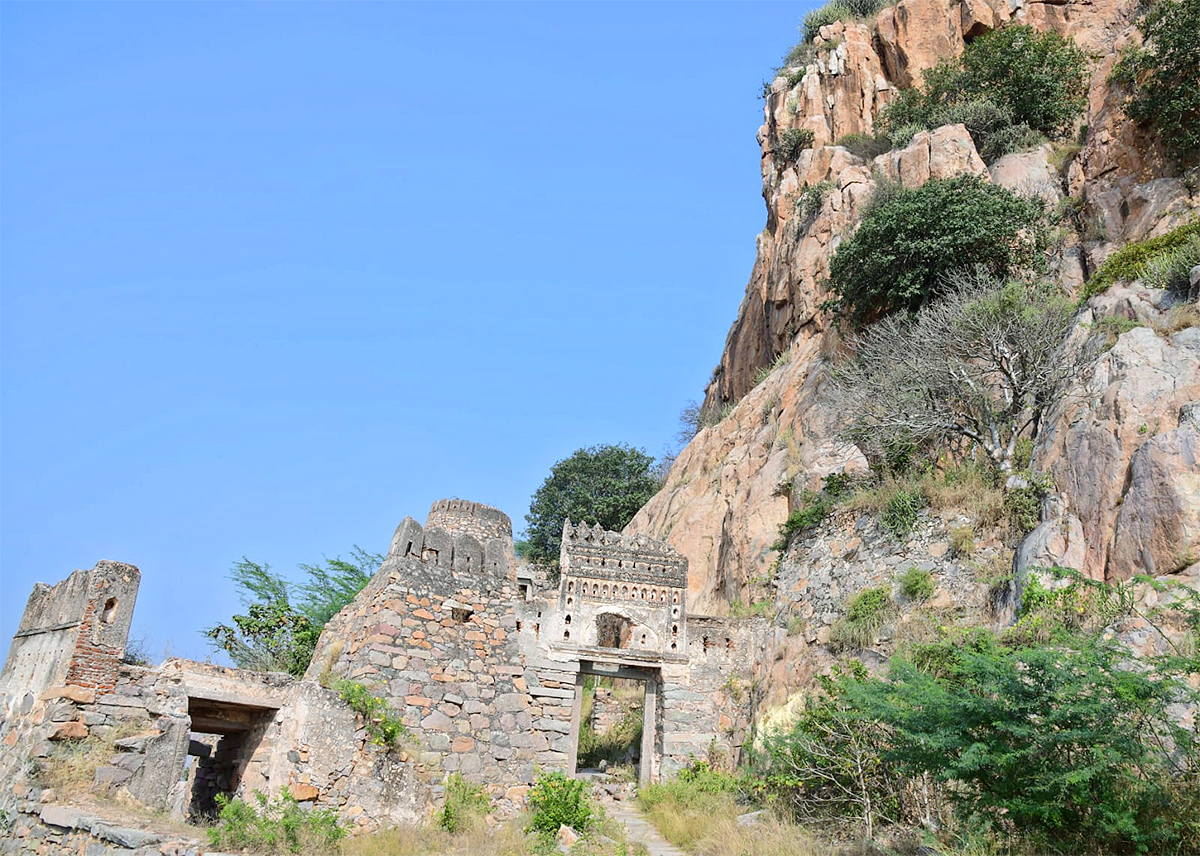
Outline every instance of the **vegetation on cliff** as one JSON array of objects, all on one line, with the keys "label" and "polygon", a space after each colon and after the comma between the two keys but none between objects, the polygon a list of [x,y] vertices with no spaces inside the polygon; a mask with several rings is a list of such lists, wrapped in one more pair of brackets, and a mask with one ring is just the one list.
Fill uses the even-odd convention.
[{"label": "vegetation on cliff", "polygon": [[1084,298],[1101,293],[1118,280],[1130,281],[1145,277],[1151,279],[1153,286],[1187,293],[1189,288],[1188,270],[1200,262],[1200,218],[1157,237],[1126,244],[1107,258],[1088,281],[1084,291]]},{"label": "vegetation on cliff", "polygon": [[895,145],[905,145],[916,131],[962,122],[971,134],[982,157],[989,162],[1002,155],[1038,144],[1042,137],[1056,139],[1069,136],[1086,105],[1088,56],[1071,40],[1050,32],[1040,33],[1028,26],[1011,25],[984,35],[968,44],[960,57],[944,60],[924,73],[921,85],[904,91],[882,112],[877,127]]},{"label": "vegetation on cliff", "polygon": [[970,174],[947,179],[931,179],[915,190],[884,184],[876,190],[854,235],[839,246],[830,261],[829,287],[835,295],[834,312],[856,326],[902,310],[915,311],[954,287],[948,276],[962,270],[980,268],[1001,279],[1038,265],[1044,241],[1044,210],[1040,200],[1023,199],[1002,187]]},{"label": "vegetation on cliff", "polygon": [[1138,25],[1144,36],[1144,44],[1127,47],[1113,71],[1111,79],[1130,93],[1124,109],[1137,122],[1153,127],[1168,152],[1179,161],[1189,165],[1200,158],[1200,37],[1200,0],[1159,0],[1142,6]]},{"label": "vegetation on cliff", "polygon": [[995,279],[983,274],[958,276],[942,285],[954,290],[911,317],[890,316],[863,331],[855,340],[855,356],[837,367],[833,376],[840,411],[846,415],[845,436],[869,456],[882,461],[896,449],[960,439],[978,448],[1003,472],[1012,471],[1021,438],[1036,440],[1046,409],[1056,402],[1065,384],[1074,377],[1081,360],[1062,345],[1073,323],[1074,304],[1047,285],[1029,287],[1017,282]]}]

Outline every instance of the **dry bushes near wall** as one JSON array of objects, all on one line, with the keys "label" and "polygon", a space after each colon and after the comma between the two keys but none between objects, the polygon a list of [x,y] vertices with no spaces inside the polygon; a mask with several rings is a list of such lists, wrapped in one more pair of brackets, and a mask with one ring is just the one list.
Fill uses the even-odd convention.
[{"label": "dry bushes near wall", "polygon": [[58,798],[71,798],[98,787],[95,782],[96,771],[109,763],[118,750],[116,744],[119,740],[136,735],[150,725],[147,719],[131,719],[111,728],[103,735],[94,733],[81,740],[68,740],[57,743],[47,757],[39,761],[36,773],[37,780],[43,787],[53,789]]}]

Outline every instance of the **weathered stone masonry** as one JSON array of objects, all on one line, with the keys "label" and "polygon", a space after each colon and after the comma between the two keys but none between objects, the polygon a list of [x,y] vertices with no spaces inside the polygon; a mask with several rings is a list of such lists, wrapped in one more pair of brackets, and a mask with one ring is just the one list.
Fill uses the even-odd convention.
[{"label": "weathered stone masonry", "polygon": [[[31,600],[33,617],[51,614],[45,603],[68,604],[79,631],[52,637],[59,622],[27,617],[47,638],[38,643],[15,641],[0,702],[8,712],[0,738],[35,755],[48,751],[47,738],[74,739],[115,727],[130,735],[97,777],[146,803],[179,814],[210,808],[214,792],[277,792],[286,785],[300,801],[330,807],[364,828],[421,820],[440,802],[446,775],[456,772],[485,786],[500,812],[517,811],[539,769],[574,771],[583,681],[586,674],[616,675],[646,682],[641,777],[651,781],[713,751],[738,752],[753,714],[754,694],[748,690],[771,658],[775,639],[766,623],[688,615],[686,560],[662,543],[566,522],[557,585],[516,569],[510,520],[496,509],[459,499],[435,502],[423,526],[408,517],[396,528],[385,562],[365,589],[326,626],[304,680],[174,660],[154,670],[118,665],[127,633],[138,572],[130,566],[102,562],[91,572],[78,572],[54,590],[39,586]],[[340,678],[364,684],[396,710],[412,735],[396,748],[373,745],[362,720],[329,688]],[[53,670],[34,671],[22,651],[38,646],[57,652]],[[3,781],[22,781],[20,764],[0,765]],[[104,624],[109,597],[118,608]]]}]

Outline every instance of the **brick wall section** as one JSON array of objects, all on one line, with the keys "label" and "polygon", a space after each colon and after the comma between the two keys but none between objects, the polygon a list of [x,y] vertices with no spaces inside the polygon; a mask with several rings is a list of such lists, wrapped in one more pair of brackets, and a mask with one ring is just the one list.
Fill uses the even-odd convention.
[{"label": "brick wall section", "polygon": [[97,623],[100,619],[95,601],[90,599],[86,606],[66,678],[66,684],[106,691],[111,691],[116,685],[118,667],[124,654],[124,640],[117,646],[104,645],[96,640]]}]

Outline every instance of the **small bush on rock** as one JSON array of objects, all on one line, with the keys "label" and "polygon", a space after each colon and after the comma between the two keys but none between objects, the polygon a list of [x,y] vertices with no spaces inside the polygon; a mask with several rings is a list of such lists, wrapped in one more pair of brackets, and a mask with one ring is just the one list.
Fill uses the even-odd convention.
[{"label": "small bush on rock", "polygon": [[1101,293],[1118,280],[1131,281],[1142,277],[1149,267],[1165,257],[1187,248],[1195,237],[1200,239],[1200,218],[1189,222],[1163,235],[1138,242],[1130,243],[1110,255],[1088,281],[1084,291],[1084,298]]},{"label": "small bush on rock", "polygon": [[850,323],[860,325],[899,310],[917,310],[946,289],[946,276],[958,269],[978,267],[1000,278],[1034,267],[1046,242],[1044,205],[1038,200],[1024,200],[1004,188],[969,174],[948,179],[931,179],[915,190],[884,186],[874,195],[855,234],[839,246],[830,262],[830,286],[837,299],[833,304]]},{"label": "small bush on rock", "polygon": [[881,586],[862,590],[848,602],[845,615],[833,624],[830,629],[830,645],[836,649],[861,648],[874,644],[880,630],[886,622],[895,612],[895,605],[891,597],[891,590],[889,586]]},{"label": "small bush on rock", "polygon": [[933,596],[934,587],[930,573],[913,566],[903,573],[899,580],[900,591],[906,599],[912,602],[923,602],[928,600]]},{"label": "small bush on rock", "polygon": [[832,0],[823,6],[808,13],[803,20],[803,42],[810,42],[817,38],[821,27],[841,20],[871,17],[890,4],[885,0]]},{"label": "small bush on rock", "polygon": [[392,746],[403,737],[409,737],[410,733],[401,721],[400,717],[392,710],[384,699],[374,695],[365,685],[342,679],[334,684],[333,689],[356,713],[363,717],[369,738],[372,743],[382,746]]},{"label": "small bush on rock", "polygon": [[774,154],[779,158],[781,162],[787,164],[795,162],[802,151],[811,148],[815,136],[813,130],[808,128],[793,128],[783,130],[779,135],[773,150]]},{"label": "small bush on rock", "polygon": [[481,785],[473,784],[465,780],[460,773],[455,772],[448,777],[445,784],[445,800],[443,806],[435,815],[436,825],[452,834],[467,830],[487,812],[491,805]]},{"label": "small bush on rock", "polygon": [[539,775],[528,795],[528,804],[532,813],[531,828],[539,833],[554,835],[563,824],[579,832],[585,832],[591,824],[594,813],[585,796],[586,781],[570,778],[560,771],[553,771]]},{"label": "small bush on rock", "polygon": [[918,490],[905,490],[901,489],[894,493],[884,510],[880,519],[885,528],[897,539],[902,539],[910,533],[915,525],[919,513],[926,505],[925,496]]},{"label": "small bush on rock", "polygon": [[862,133],[853,133],[844,136],[836,141],[836,145],[843,147],[856,156],[869,161],[891,149],[892,145],[889,139],[885,137]]}]

